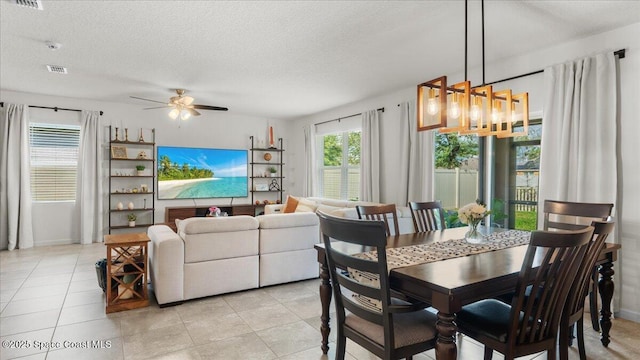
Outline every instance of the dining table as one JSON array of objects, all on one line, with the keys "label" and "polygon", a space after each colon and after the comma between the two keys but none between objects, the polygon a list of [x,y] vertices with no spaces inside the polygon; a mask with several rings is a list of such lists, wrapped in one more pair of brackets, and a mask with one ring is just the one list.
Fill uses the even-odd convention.
[{"label": "dining table", "polygon": [[[491,298],[514,291],[527,248],[527,244],[486,252],[394,268],[389,271],[389,282],[391,289],[410,297],[430,304],[437,312],[436,330],[438,334],[435,347],[436,359],[441,360],[457,359],[456,335],[457,331],[455,320],[456,314],[463,306],[479,300]],[[599,273],[598,287],[601,303],[600,315],[601,343],[606,347],[610,341],[609,332],[611,328],[611,302],[614,290],[613,275],[613,264],[616,260],[620,244],[606,243],[595,265]],[[326,354],[329,349],[328,342],[330,330],[329,323],[330,306],[332,295],[331,283],[324,244],[320,243],[315,246],[320,269],[320,282],[319,291],[322,309],[321,317],[322,351]],[[387,237],[387,249],[434,243],[463,238],[468,228],[463,227],[426,232],[392,235]],[[371,250],[335,241],[331,247],[354,254]],[[542,256],[537,256],[534,260],[534,267],[538,264]],[[505,231],[501,229],[486,229],[490,231]]]}]

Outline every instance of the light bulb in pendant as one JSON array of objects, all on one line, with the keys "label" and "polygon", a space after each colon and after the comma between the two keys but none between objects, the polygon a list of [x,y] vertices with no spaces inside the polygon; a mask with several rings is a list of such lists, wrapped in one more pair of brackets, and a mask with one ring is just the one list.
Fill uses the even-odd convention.
[{"label": "light bulb in pendant", "polygon": [[430,115],[434,115],[438,113],[439,109],[439,105],[436,99],[435,98],[435,92],[433,89],[429,89],[429,97],[427,101],[427,113]]},{"label": "light bulb in pendant", "polygon": [[461,113],[460,106],[458,101],[458,97],[456,93],[454,93],[452,99],[452,101],[450,105],[448,113],[449,117],[454,118],[452,119],[457,119],[460,117]]},{"label": "light bulb in pendant", "polygon": [[470,119],[474,124],[478,122],[481,118],[481,108],[479,104],[478,105],[479,99],[478,98],[474,98],[474,104],[471,106],[469,114]]},{"label": "light bulb in pendant", "polygon": [[491,119],[493,124],[497,124],[500,120],[501,116],[501,107],[499,102],[495,102],[493,107],[492,110],[491,115]]},{"label": "light bulb in pendant", "polygon": [[190,118],[191,116],[190,112],[188,110],[184,109],[181,112],[181,120],[186,120]]}]

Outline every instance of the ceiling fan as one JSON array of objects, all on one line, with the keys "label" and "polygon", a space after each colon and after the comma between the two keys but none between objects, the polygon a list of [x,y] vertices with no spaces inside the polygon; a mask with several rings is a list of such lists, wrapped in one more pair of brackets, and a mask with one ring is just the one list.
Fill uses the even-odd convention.
[{"label": "ceiling fan", "polygon": [[164,104],[164,106],[146,108],[143,110],[171,107],[172,109],[169,113],[170,117],[175,120],[179,116],[182,120],[186,120],[192,116],[197,116],[202,115],[195,109],[204,110],[228,111],[228,108],[215,106],[205,105],[193,104],[194,98],[190,96],[185,95],[185,89],[176,89],[177,96],[174,96],[170,98],[168,103],[166,102],[142,98],[134,96],[129,96],[132,98],[147,101]]}]

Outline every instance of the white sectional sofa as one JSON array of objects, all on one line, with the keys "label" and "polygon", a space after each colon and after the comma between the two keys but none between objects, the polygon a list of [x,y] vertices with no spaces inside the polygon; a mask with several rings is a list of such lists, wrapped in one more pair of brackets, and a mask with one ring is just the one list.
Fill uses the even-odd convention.
[{"label": "white sectional sofa", "polygon": [[149,227],[148,232],[151,243],[149,250],[150,276],[157,300],[160,305],[167,305],[191,299],[317,277],[319,273],[314,245],[319,242],[319,222],[315,213],[297,213],[284,219],[279,215],[217,217],[202,217],[185,219],[178,223],[177,233],[165,225],[156,225]]},{"label": "white sectional sofa", "polygon": [[[314,211],[322,211],[331,215],[357,219],[356,205],[378,205],[378,203],[347,201],[311,197],[298,199],[299,205],[295,212],[283,213],[285,204],[265,206],[265,216],[198,217],[181,220],[177,225],[177,233],[165,225],[149,226],[148,233],[151,243],[149,250],[150,276],[157,300],[160,305],[167,305],[191,299],[312,278],[319,277],[319,266],[314,245],[320,242],[319,220]],[[401,234],[413,232],[413,224],[409,207],[397,207],[398,224]]]}]

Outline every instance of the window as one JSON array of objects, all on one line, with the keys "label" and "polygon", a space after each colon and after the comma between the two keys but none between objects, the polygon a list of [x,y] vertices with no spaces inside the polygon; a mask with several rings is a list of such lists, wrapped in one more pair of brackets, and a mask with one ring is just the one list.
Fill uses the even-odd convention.
[{"label": "window", "polygon": [[[495,144],[495,178],[493,190],[494,194],[492,209],[492,221],[494,225],[515,229],[528,230],[533,230],[537,229],[538,180],[540,160],[540,144],[542,124],[540,119],[530,121],[528,135],[514,138],[496,139]],[[519,130],[516,125],[515,131]]]},{"label": "window", "polygon": [[72,125],[61,125],[38,123],[31,123],[30,127],[31,175],[31,185],[32,197],[34,201],[75,201],[76,193],[76,181],[79,147],[80,127]]},{"label": "window", "polygon": [[457,220],[457,209],[482,197],[481,190],[482,176],[480,162],[481,149],[478,137],[474,135],[460,135],[453,133],[437,134],[435,141],[435,172],[434,176],[435,198],[440,201],[447,214],[445,218],[448,227],[464,226]]},{"label": "window", "polygon": [[317,137],[318,151],[320,164],[319,165],[319,190],[322,197],[337,199],[355,200],[359,200],[360,182],[360,152],[361,130],[352,130],[336,133],[321,135]]}]

